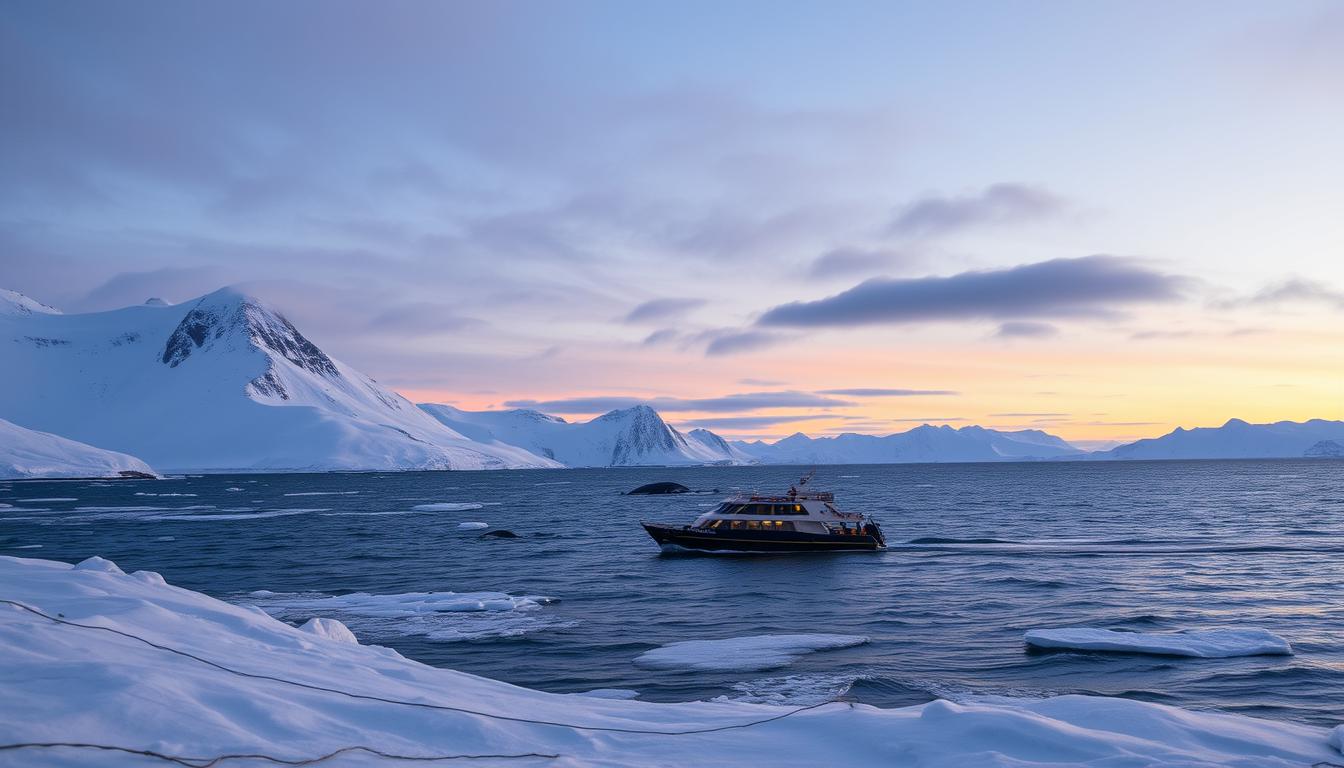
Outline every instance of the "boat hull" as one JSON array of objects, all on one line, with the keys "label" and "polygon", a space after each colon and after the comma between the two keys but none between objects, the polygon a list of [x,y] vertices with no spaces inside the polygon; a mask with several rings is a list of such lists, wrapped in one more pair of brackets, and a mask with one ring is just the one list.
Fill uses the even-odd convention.
[{"label": "boat hull", "polygon": [[722,532],[682,527],[667,526],[649,523],[641,523],[645,530],[661,546],[675,546],[699,551],[740,552],[824,552],[875,551],[885,549],[885,544],[873,535],[842,535],[779,531],[730,530]]}]

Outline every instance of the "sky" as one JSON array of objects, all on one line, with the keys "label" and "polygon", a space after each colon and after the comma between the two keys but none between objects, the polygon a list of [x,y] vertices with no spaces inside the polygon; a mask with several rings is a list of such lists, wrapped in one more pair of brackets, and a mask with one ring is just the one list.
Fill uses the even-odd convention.
[{"label": "sky", "polygon": [[322,348],[412,399],[475,409],[531,406],[576,419],[649,401],[674,424],[742,438],[901,431],[921,423],[1043,429],[1089,446],[1223,422],[1344,417],[1344,4],[1336,2],[560,2],[76,2],[0,0],[0,284],[69,311],[100,311],[159,297],[175,303],[236,284],[277,306]]}]

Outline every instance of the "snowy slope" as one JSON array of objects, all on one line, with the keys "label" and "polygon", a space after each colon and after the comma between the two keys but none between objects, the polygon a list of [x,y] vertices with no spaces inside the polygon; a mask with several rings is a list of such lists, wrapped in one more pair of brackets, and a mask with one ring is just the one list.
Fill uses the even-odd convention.
[{"label": "snowy slope", "polygon": [[1084,453],[1059,438],[1037,430],[1005,432],[974,426],[954,429],[948,426],[922,425],[905,432],[882,436],[848,433],[832,437],[812,438],[799,432],[771,444],[760,442],[734,444],[737,448],[766,463],[810,464],[971,462],[1072,457]]},{"label": "snowy slope", "polygon": [[1104,459],[1217,459],[1240,458],[1299,458],[1307,455],[1325,441],[1344,443],[1344,421],[1311,420],[1304,422],[1283,421],[1269,424],[1251,424],[1239,419],[1231,419],[1219,428],[1177,429],[1162,437],[1141,440],[1095,454],[1091,458]]},{"label": "snowy slope", "polygon": [[462,469],[549,466],[553,463],[511,446],[473,442],[438,423],[408,401],[325,354],[279,314],[255,298],[225,288],[199,299],[169,306],[156,303],[99,313],[72,315],[21,312],[12,297],[0,297],[0,367],[12,374],[0,377],[0,416],[20,425],[137,456],[164,470],[351,470]]},{"label": "snowy slope", "polygon": [[750,458],[732,448],[718,436],[705,430],[695,430],[685,435],[669,425],[649,406],[640,406],[613,411],[588,422],[574,423],[532,410],[489,411],[471,412],[440,404],[421,404],[420,408],[453,430],[477,440],[494,439],[558,461],[569,467],[698,464],[729,464],[752,463]]},{"label": "snowy slope", "polygon": [[[0,744],[76,742],[202,758],[231,754],[263,754],[298,762],[356,746],[402,756],[494,755],[469,761],[474,765],[659,766],[923,766],[927,768],[1071,766],[1226,766],[1272,768],[1342,762],[1326,729],[1174,707],[1133,700],[1075,695],[1041,699],[995,699],[963,704],[941,701],[893,710],[836,702],[804,710],[733,702],[652,703],[543,693],[409,660],[388,649],[358,645],[334,622],[315,622],[296,629],[255,609],[230,605],[168,584],[154,572],[123,573],[111,562],[94,557],[78,565],[0,557],[0,582],[6,585],[4,598],[70,623],[64,624],[12,605],[0,605]],[[68,747],[29,747],[6,752],[7,765],[146,766],[156,761],[119,751]],[[332,765],[390,765],[393,761],[355,750],[335,758]],[[154,648],[136,637],[195,657]]]},{"label": "snowy slope", "polygon": [[47,433],[25,429],[0,418],[0,479],[119,477],[121,472],[155,473],[144,462],[132,456],[105,450]]}]

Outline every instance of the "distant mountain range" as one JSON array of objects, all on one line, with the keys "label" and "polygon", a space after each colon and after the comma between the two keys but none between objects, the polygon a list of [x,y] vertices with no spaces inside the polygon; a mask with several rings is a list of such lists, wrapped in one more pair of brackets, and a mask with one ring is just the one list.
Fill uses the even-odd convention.
[{"label": "distant mountain range", "polygon": [[466,469],[662,465],[810,464],[1158,459],[1344,457],[1344,422],[1317,420],[1254,425],[1234,418],[1219,428],[1178,429],[1166,435],[1091,454],[1043,431],[923,425],[891,435],[846,434],[815,438],[798,433],[772,443],[728,441],[703,428],[680,432],[647,405],[618,410],[581,423],[531,410],[466,411],[448,405],[412,403],[324,353],[278,312],[245,293],[226,289],[174,306],[158,300],[110,312],[69,315],[18,293],[0,291],[0,418],[0,476],[103,476],[125,470],[257,471]]},{"label": "distant mountain range", "polygon": [[697,429],[684,434],[667,424],[654,409],[645,405],[610,412],[587,422],[574,423],[533,410],[471,412],[440,404],[421,404],[420,408],[450,428],[474,440],[497,441],[519,447],[571,467],[700,464],[753,464],[753,459],[708,430]]}]

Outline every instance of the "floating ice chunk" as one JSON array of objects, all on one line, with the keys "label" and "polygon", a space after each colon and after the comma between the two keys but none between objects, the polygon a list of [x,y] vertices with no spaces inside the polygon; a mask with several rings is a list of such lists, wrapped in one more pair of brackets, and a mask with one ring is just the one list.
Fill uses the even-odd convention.
[{"label": "floating ice chunk", "polygon": [[1039,648],[1101,651],[1209,658],[1261,655],[1290,655],[1294,652],[1286,640],[1264,629],[1226,629],[1195,631],[1179,633],[1155,633],[1121,632],[1099,628],[1075,627],[1071,628],[1031,630],[1025,634],[1026,644]]},{"label": "floating ice chunk", "polygon": [[674,642],[646,652],[634,660],[635,665],[661,669],[681,669],[685,668],[719,671],[759,671],[787,666],[802,655],[818,651],[851,647],[867,643],[869,638],[862,636],[830,634],[789,634],[785,635],[763,635],[711,640],[697,640]]},{"label": "floating ice chunk", "polygon": [[316,617],[310,619],[298,629],[306,632],[338,642],[358,644],[357,638],[346,625],[336,619],[320,618]]},{"label": "floating ice chunk", "polygon": [[131,574],[132,577],[151,585],[166,586],[166,581],[159,573],[151,571],[137,570]]},{"label": "floating ice chunk", "polygon": [[14,548],[17,549],[34,549],[41,548],[44,546],[40,544],[28,544],[26,545],[20,545]]},{"label": "floating ice chunk", "polygon": [[479,503],[433,503],[412,506],[412,509],[416,511],[462,511],[482,508],[484,506]]},{"label": "floating ice chunk", "polygon": [[332,495],[356,495],[361,492],[357,490],[353,491],[322,491],[296,492],[284,493],[283,495],[287,497],[315,496]]},{"label": "floating ice chunk", "polygon": [[309,593],[269,594],[254,592],[248,596],[268,600],[262,606],[285,614],[301,611],[313,613],[342,613],[363,616],[390,618],[442,613],[525,610],[537,608],[544,604],[556,602],[554,598],[535,596],[515,596],[498,592],[457,593],[451,592],[422,592],[391,594],[354,593],[336,596]]},{"label": "floating ice chunk", "polygon": [[462,522],[458,524],[457,528],[463,530],[479,530],[489,528],[489,523],[478,521],[468,521],[466,522]]},{"label": "floating ice chunk", "polygon": [[74,570],[87,571],[96,571],[116,574],[121,575],[125,575],[123,571],[113,562],[104,558],[95,555],[84,560],[74,566]]},{"label": "floating ice chunk", "polygon": [[245,489],[238,487],[229,487],[224,490],[227,492],[241,492]]}]

